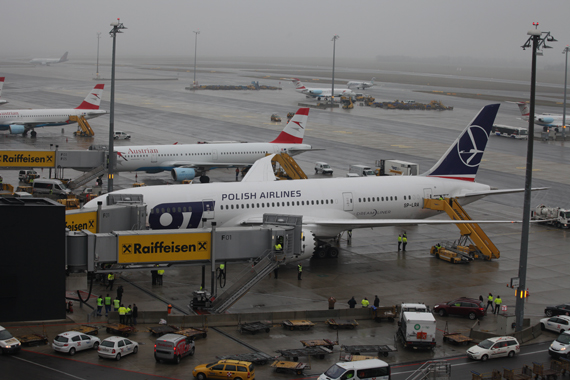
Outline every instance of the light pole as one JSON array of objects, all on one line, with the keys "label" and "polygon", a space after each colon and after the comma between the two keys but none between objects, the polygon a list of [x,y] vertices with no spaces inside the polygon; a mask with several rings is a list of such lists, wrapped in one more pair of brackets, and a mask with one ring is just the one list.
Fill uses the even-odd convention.
[{"label": "light pole", "polygon": [[108,177],[108,192],[113,192],[114,167],[116,155],[114,153],[114,106],[115,84],[115,63],[116,41],[116,33],[122,33],[121,29],[128,29],[120,21],[119,17],[116,21],[109,24],[114,28],[109,33],[113,39],[112,58],[111,92],[110,105],[110,116],[109,139],[109,148],[107,161]]},{"label": "light pole", "polygon": [[98,68],[99,64],[99,42],[101,34],[101,32],[98,32],[97,35],[98,42],[97,45],[97,63],[96,74],[97,80],[99,77],[99,72]]},{"label": "light pole", "polygon": [[193,88],[197,87],[196,86],[196,68],[197,50],[197,37],[200,33],[199,29],[198,31],[193,31],[194,34],[195,32],[195,46],[194,65],[194,71]]},{"label": "light pole", "polygon": [[333,43],[333,57],[332,76],[332,82],[331,101],[331,107],[334,103],[334,83],[335,63],[335,51],[336,41],[339,37],[338,35],[334,35],[332,39]]},{"label": "light pole", "polygon": [[564,91],[563,112],[562,134],[563,141],[564,139],[565,141],[566,123],[566,111],[567,89],[567,82],[568,60],[568,52],[570,51],[570,47],[567,45],[564,49],[562,53],[563,54],[565,54],[565,72]]},{"label": "light pole", "polygon": [[[528,142],[526,166],[524,199],[523,214],[523,221],[521,237],[521,244],[519,264],[519,284],[516,291],[516,307],[515,311],[516,323],[515,331],[521,331],[523,326],[524,314],[524,304],[526,292],[526,277],[528,253],[528,238],[530,227],[530,204],[532,180],[533,149],[534,135],[535,100],[536,84],[536,62],[537,50],[542,47],[545,48],[552,48],[544,43],[547,41],[556,41],[550,34],[550,32],[542,32],[537,29],[539,23],[533,23],[535,29],[528,31],[529,38],[522,47],[524,49],[531,47],[532,40],[532,57],[531,80],[530,108],[528,134]],[[543,33],[545,36],[541,37]]]}]

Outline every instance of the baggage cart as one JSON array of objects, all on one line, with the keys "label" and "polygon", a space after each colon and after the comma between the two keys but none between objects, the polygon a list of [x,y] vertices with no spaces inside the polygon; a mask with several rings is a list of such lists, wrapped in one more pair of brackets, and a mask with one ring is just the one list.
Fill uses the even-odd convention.
[{"label": "baggage cart", "polygon": [[280,355],[280,356],[284,357],[288,359],[292,358],[294,362],[297,362],[299,357],[304,356],[312,356],[317,357],[320,359],[324,359],[325,355],[333,353],[333,351],[325,347],[319,346],[314,347],[308,347],[300,349],[294,349],[276,350]]},{"label": "baggage cart", "polygon": [[338,328],[347,329],[354,329],[359,324],[354,320],[348,320],[332,319],[328,319],[324,322],[334,329],[340,329]]},{"label": "baggage cart", "polygon": [[343,354],[340,358],[341,358],[342,361],[350,362],[348,361],[356,361],[374,359],[378,359],[378,356],[362,355]]},{"label": "baggage cart", "polygon": [[388,357],[389,352],[393,352],[397,351],[396,347],[391,345],[343,345],[342,348],[344,352],[354,355],[360,355],[361,353],[365,353],[376,352],[379,358],[381,356]]},{"label": "baggage cart", "polygon": [[536,376],[537,379],[540,376],[541,379],[550,380],[556,380],[559,373],[561,372],[555,368],[557,367],[551,365],[551,368],[545,368],[544,363],[541,363],[533,362],[533,372]]},{"label": "baggage cart", "polygon": [[71,331],[75,331],[89,335],[98,335],[98,327],[93,325],[80,325],[69,330]]},{"label": "baggage cart", "polygon": [[553,360],[551,365],[555,366],[555,369],[559,370],[564,376],[566,374],[566,372],[570,372],[570,360],[566,358],[560,358],[556,360]]},{"label": "baggage cart", "polygon": [[379,306],[378,308],[372,306],[373,314],[372,319],[373,319],[377,322],[381,322],[382,319],[385,319],[393,323],[397,316],[397,305],[387,307],[383,306]]},{"label": "baggage cart", "polygon": [[446,322],[443,335],[443,342],[453,342],[451,343],[466,345],[470,343],[473,339],[466,336],[458,332],[449,333],[448,323]]},{"label": "baggage cart", "polygon": [[256,334],[257,332],[264,331],[268,333],[270,332],[270,330],[273,326],[273,324],[269,321],[257,321],[255,322],[250,322],[238,324],[238,328],[240,332],[241,333],[248,332],[252,334]]},{"label": "baggage cart", "polygon": [[488,373],[480,373],[475,371],[471,371],[472,375],[472,380],[502,380],[502,376],[499,370],[493,370],[492,372]]},{"label": "baggage cart", "polygon": [[308,330],[314,327],[314,323],[310,321],[306,320],[284,320],[282,323],[283,327],[290,330]]},{"label": "baggage cart", "polygon": [[124,337],[128,337],[129,335],[137,332],[138,330],[132,326],[130,326],[118,323],[114,323],[116,324],[110,324],[106,325],[106,329],[107,333],[120,335]]},{"label": "baggage cart", "polygon": [[298,375],[303,375],[303,371],[307,369],[307,370],[312,368],[309,364],[300,362],[282,361],[275,360],[271,365],[271,367],[274,367],[276,372],[281,373],[286,373],[291,372]]},{"label": "baggage cart", "polygon": [[17,339],[21,342],[22,345],[27,346],[36,346],[42,344],[46,344],[48,343],[48,339],[46,335],[34,334],[29,334],[27,335],[23,335],[14,337]]},{"label": "baggage cart", "polygon": [[533,375],[532,371],[529,367],[525,365],[524,367],[520,369],[516,369],[504,368],[503,374],[503,378],[506,380],[528,380],[532,379]]},{"label": "baggage cart", "polygon": [[166,334],[170,333],[174,333],[179,330],[179,328],[175,326],[165,325],[159,325],[157,326],[152,326],[147,328],[148,331],[153,335],[159,337]]},{"label": "baggage cart", "polygon": [[320,346],[325,347],[331,350],[335,347],[333,346],[338,345],[338,341],[332,341],[328,339],[318,339],[316,340],[303,340],[299,341],[303,344],[304,347],[315,347]]},{"label": "baggage cart", "polygon": [[224,359],[244,361],[252,362],[256,365],[263,365],[270,361],[276,360],[276,356],[272,356],[261,352],[253,352],[251,353],[239,354],[233,355],[217,356],[218,359]]},{"label": "baggage cart", "polygon": [[201,328],[194,328],[188,327],[190,328],[180,329],[173,332],[176,334],[183,335],[193,339],[194,340],[197,338],[206,338],[207,336],[207,327]]}]

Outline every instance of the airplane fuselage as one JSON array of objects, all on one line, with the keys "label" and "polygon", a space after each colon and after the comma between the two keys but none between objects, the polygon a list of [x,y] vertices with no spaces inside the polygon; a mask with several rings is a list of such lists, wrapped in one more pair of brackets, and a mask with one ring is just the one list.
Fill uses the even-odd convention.
[{"label": "airplane fuselage", "polygon": [[[303,89],[296,89],[296,92],[297,91],[311,97],[330,97],[332,92],[331,89],[321,88],[305,88]],[[335,89],[334,94],[334,96],[340,96],[346,94],[353,94],[352,90],[348,89],[344,89],[340,88],[342,89]]]},{"label": "airplane fuselage", "polygon": [[106,114],[106,110],[80,109],[32,109],[28,110],[12,110],[0,111],[0,130],[6,130],[11,125],[47,126],[55,126],[69,124],[69,116],[82,116],[89,119]]}]

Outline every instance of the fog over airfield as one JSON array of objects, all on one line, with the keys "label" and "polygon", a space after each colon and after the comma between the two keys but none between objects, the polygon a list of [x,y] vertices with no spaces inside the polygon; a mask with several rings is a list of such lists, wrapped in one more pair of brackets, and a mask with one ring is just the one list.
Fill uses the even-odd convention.
[{"label": "fog over airfield", "polygon": [[298,0],[277,1],[267,0],[215,0],[205,1],[183,0],[104,0],[88,1],[66,0],[36,0],[14,1],[6,0],[2,6],[2,20],[0,27],[3,60],[59,57],[68,50],[70,60],[96,57],[97,32],[101,32],[100,58],[108,58],[111,53],[110,23],[119,17],[128,29],[117,38],[120,57],[148,57],[155,60],[161,56],[194,58],[194,31],[200,31],[198,38],[198,58],[235,57],[288,57],[287,61],[296,62],[295,58],[332,58],[332,37],[337,33],[340,37],[336,44],[336,58],[375,59],[379,57],[402,56],[420,59],[442,57],[446,59],[470,58],[475,62],[507,62],[514,65],[530,65],[530,51],[521,49],[533,22],[540,22],[539,29],[550,32],[560,41],[549,44],[554,47],[539,59],[542,65],[563,65],[562,49],[570,42],[570,0],[533,1],[529,0],[480,0],[476,1],[434,0],[381,1],[377,0],[344,1]]}]

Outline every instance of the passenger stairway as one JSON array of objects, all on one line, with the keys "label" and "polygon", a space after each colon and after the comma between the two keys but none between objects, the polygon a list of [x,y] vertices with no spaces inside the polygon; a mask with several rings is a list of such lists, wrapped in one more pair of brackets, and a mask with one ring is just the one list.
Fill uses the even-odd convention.
[{"label": "passenger stairway", "polygon": [[85,116],[78,116],[72,115],[68,117],[70,121],[79,123],[78,124],[78,130],[73,134],[76,136],[88,137],[92,137],[94,136],[94,132],[87,121],[84,117]]},{"label": "passenger stairway", "polygon": [[[473,242],[475,246],[483,257],[485,260],[498,259],[500,256],[500,252],[498,249],[486,234],[476,223],[468,223],[464,224],[455,224],[460,230],[462,237],[468,236]],[[437,210],[446,212],[452,220],[472,220],[470,217],[457,201],[457,198],[446,198],[444,199],[424,199],[424,208],[427,209]]]},{"label": "passenger stairway", "polygon": [[275,175],[280,179],[307,179],[307,176],[296,162],[291,156],[286,153],[282,153],[280,154],[276,154],[272,160],[273,163],[277,163],[281,167],[276,167],[276,171]]},{"label": "passenger stairway", "polygon": [[93,179],[102,175],[106,173],[107,169],[105,163],[98,167],[88,172],[77,178],[70,181],[67,185],[71,190],[77,189],[79,187],[87,183]]},{"label": "passenger stairway", "polygon": [[427,361],[419,368],[409,376],[406,380],[447,380],[451,379],[451,364],[446,361]]},{"label": "passenger stairway", "polygon": [[270,251],[265,254],[251,267],[242,272],[238,277],[238,280],[229,288],[215,299],[210,310],[209,311],[214,314],[224,312],[236,302],[252,288],[253,286],[270,273],[278,266],[280,257],[276,256],[274,251]]}]

